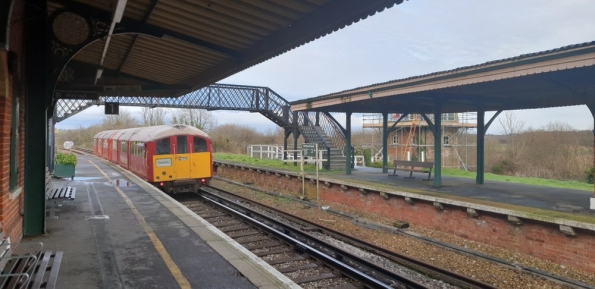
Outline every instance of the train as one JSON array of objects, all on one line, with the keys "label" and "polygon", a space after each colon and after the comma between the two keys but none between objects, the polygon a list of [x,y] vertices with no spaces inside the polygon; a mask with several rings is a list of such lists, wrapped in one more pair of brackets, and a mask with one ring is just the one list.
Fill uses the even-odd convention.
[{"label": "train", "polygon": [[199,129],[192,126],[181,124],[172,124],[103,131],[98,133],[94,136],[93,153],[102,158],[126,169],[169,194],[197,191],[202,185],[208,185],[213,176],[212,141],[208,134]]}]

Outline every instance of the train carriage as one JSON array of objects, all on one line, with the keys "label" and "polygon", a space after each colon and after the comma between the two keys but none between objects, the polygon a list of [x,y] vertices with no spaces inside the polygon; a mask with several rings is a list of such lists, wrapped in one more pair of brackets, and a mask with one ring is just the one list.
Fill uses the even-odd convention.
[{"label": "train carriage", "polygon": [[208,184],[213,174],[212,163],[212,143],[210,137],[202,131],[192,126],[176,124],[127,129],[101,132],[95,135],[94,150],[95,154],[127,169],[147,181],[161,188],[168,193],[174,193],[195,191],[203,184]]}]

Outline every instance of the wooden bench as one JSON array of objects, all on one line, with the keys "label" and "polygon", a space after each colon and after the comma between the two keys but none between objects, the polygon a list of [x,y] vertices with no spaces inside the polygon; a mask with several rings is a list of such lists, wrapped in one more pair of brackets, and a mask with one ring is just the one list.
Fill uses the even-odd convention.
[{"label": "wooden bench", "polygon": [[75,200],[76,188],[69,186],[60,187],[56,188],[53,187],[52,178],[50,174],[48,169],[46,167],[46,175],[45,192],[46,204],[50,211],[50,214],[48,218],[53,219],[59,218],[55,214],[56,207],[60,207],[62,205],[62,201],[67,200]]},{"label": "wooden bench", "polygon": [[[35,289],[46,288],[50,289],[55,287],[62,258],[63,252],[59,251],[42,250],[43,246],[42,242],[30,243],[10,243],[10,239],[6,237],[3,230],[0,233],[0,289],[11,288]],[[0,222],[0,231],[2,226]]]},{"label": "wooden bench", "polygon": [[432,162],[409,161],[401,160],[393,160],[394,168],[393,174],[388,176],[398,176],[396,173],[397,170],[409,171],[410,173],[409,177],[404,178],[409,179],[416,178],[412,176],[413,172],[428,172],[428,178],[422,180],[431,180],[431,174],[434,163]]}]

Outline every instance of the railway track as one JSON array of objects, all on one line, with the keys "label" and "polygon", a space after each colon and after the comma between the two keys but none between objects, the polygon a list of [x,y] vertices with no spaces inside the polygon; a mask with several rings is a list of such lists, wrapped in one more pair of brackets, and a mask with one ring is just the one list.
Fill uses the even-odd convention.
[{"label": "railway track", "polygon": [[174,198],[238,242],[304,288],[493,288],[492,286],[430,265],[413,259],[390,252],[305,220],[279,212],[272,208],[253,203],[248,200],[235,196],[230,196],[226,192],[209,187],[202,190],[197,194],[174,195]]}]

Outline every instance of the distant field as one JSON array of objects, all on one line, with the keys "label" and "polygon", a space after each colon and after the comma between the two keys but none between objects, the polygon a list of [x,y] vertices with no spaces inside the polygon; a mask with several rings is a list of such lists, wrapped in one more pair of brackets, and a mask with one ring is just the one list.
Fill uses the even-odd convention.
[{"label": "distant field", "polygon": [[[585,182],[552,180],[548,179],[534,178],[530,178],[511,176],[498,175],[490,173],[486,173],[484,179],[489,180],[525,184],[540,186],[573,189],[588,191],[593,191],[594,186]],[[225,161],[246,164],[246,165],[272,168],[295,172],[300,172],[300,165],[294,166],[293,162],[284,163],[283,161],[252,158],[246,155],[242,155],[222,153],[213,154],[215,160]],[[442,168],[442,175],[447,176],[452,176],[470,178],[476,178],[475,172],[468,172],[463,170],[450,168]],[[309,173],[315,173],[315,165],[305,165],[304,170]],[[341,174],[345,171],[332,171],[320,170],[325,174]]]}]

